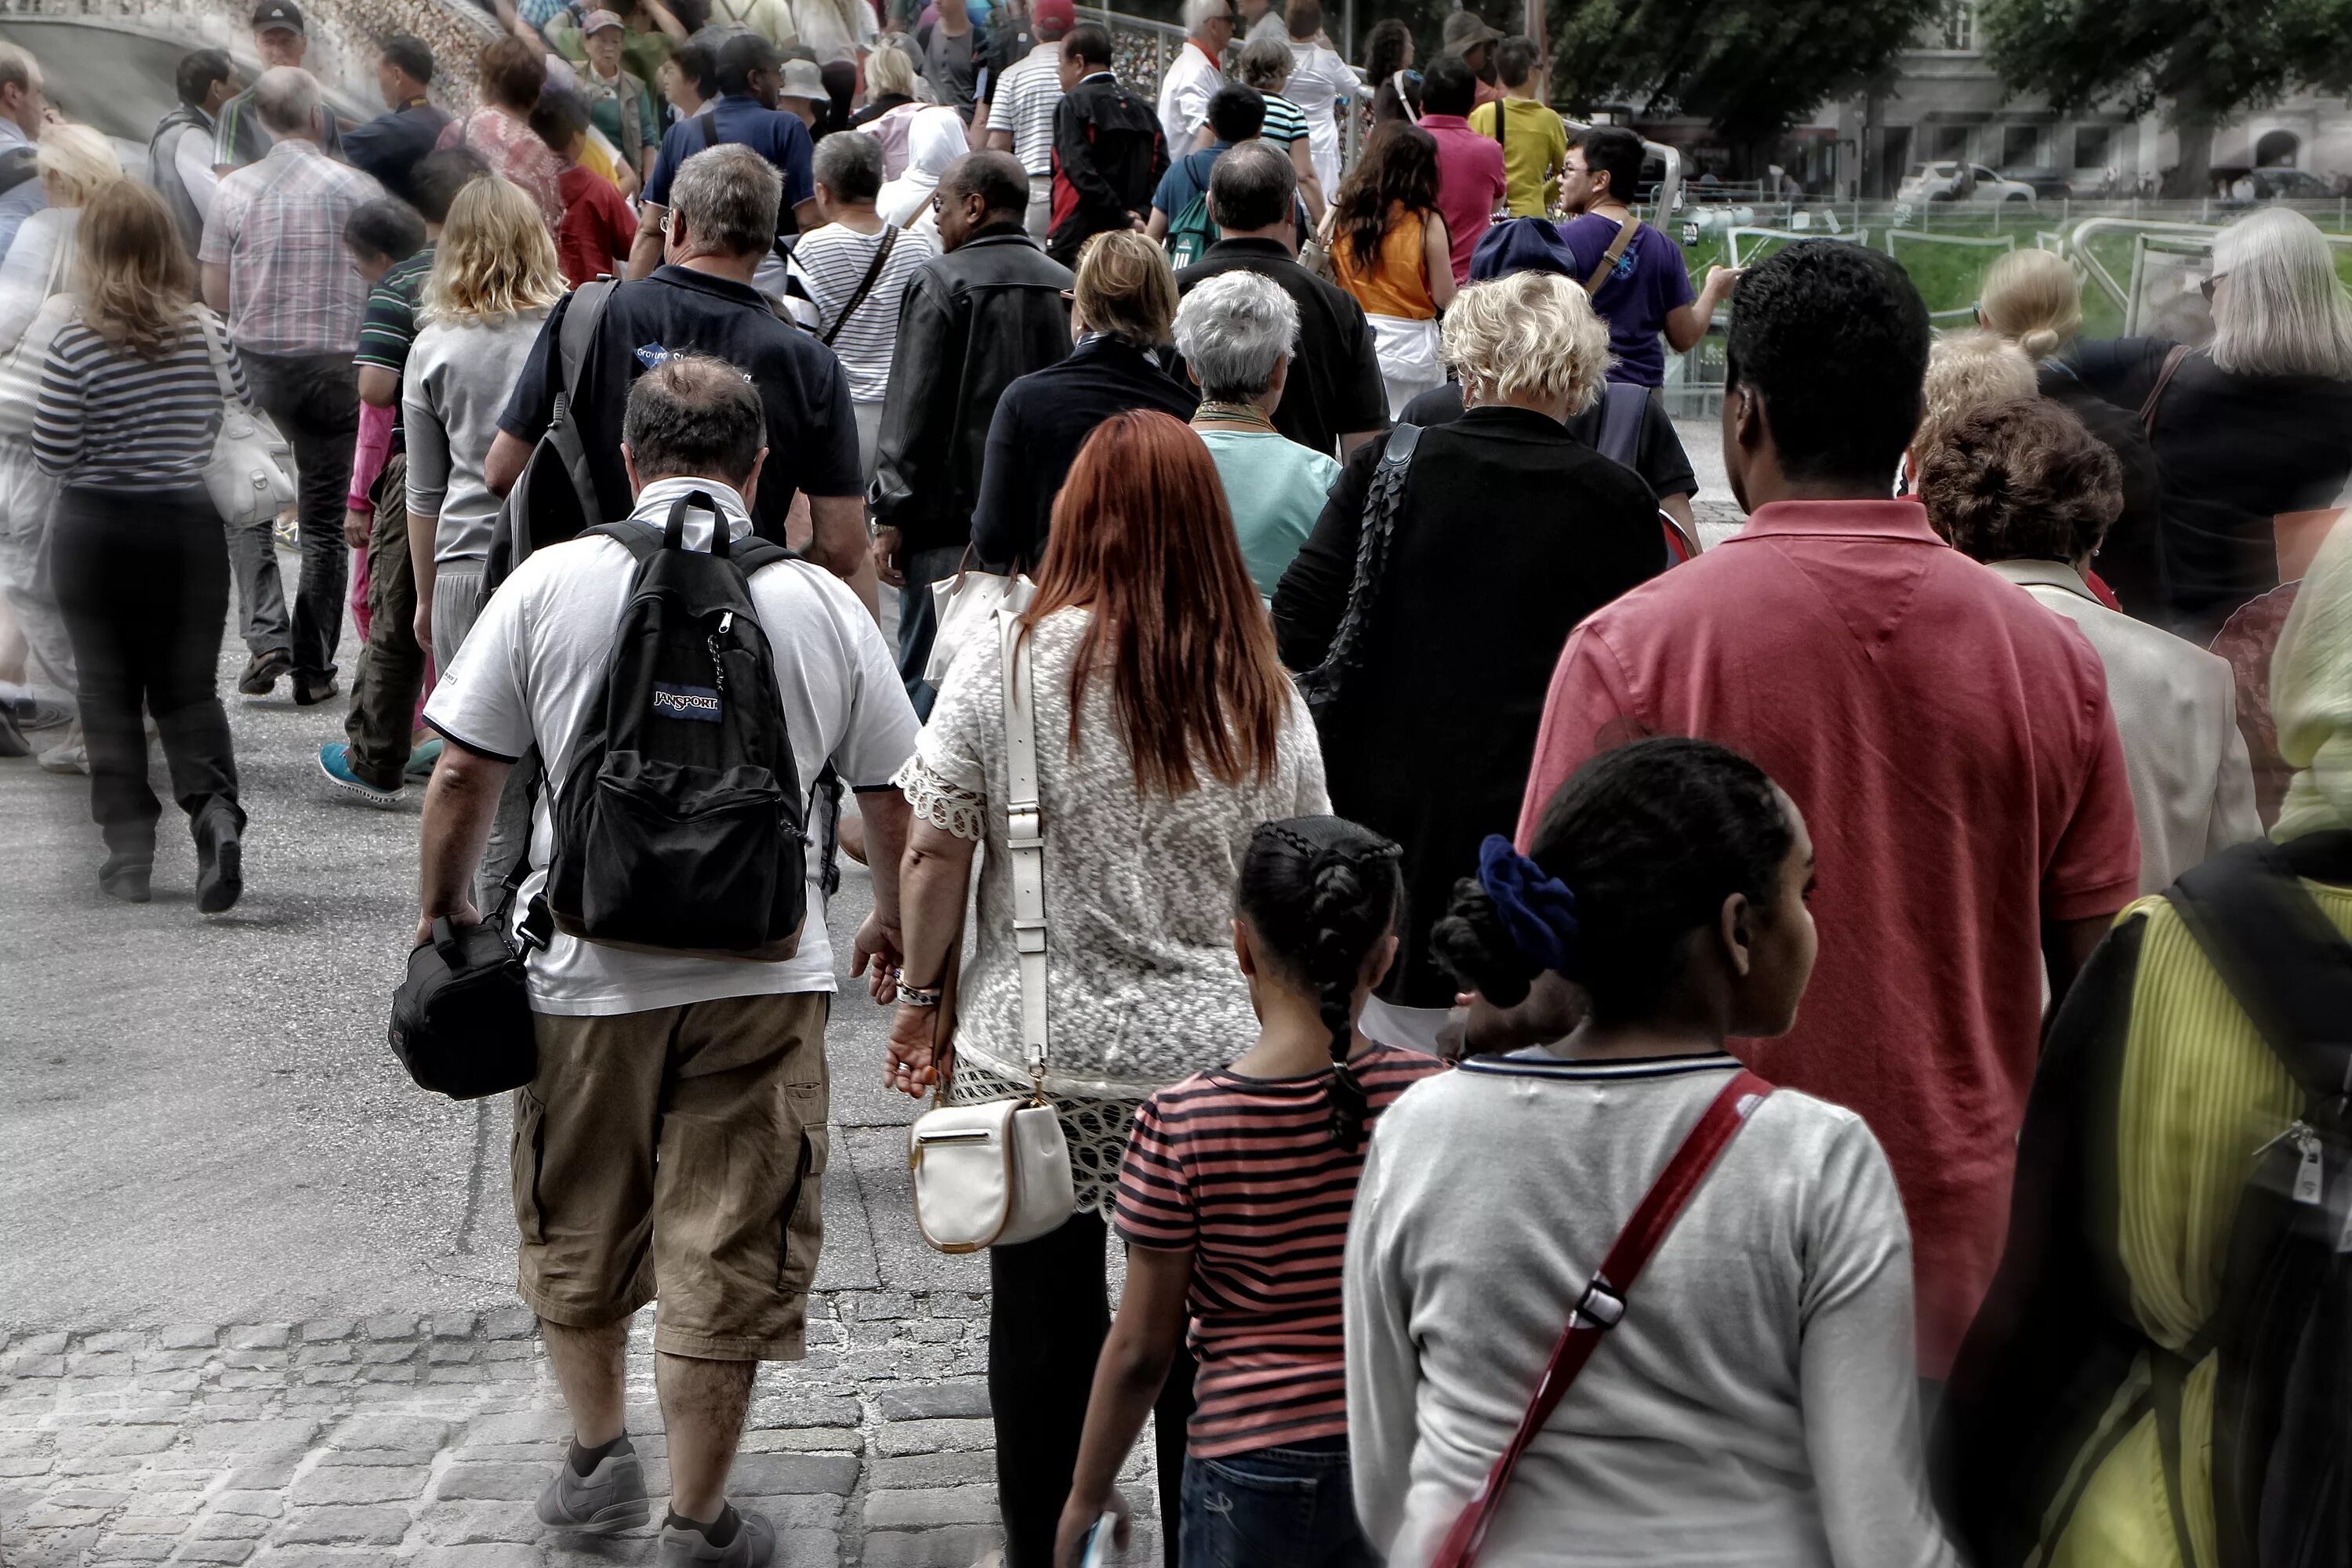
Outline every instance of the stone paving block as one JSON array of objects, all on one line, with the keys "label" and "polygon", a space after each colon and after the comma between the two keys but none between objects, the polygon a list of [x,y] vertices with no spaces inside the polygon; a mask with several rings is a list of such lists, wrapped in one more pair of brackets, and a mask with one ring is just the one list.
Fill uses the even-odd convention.
[{"label": "stone paving block", "polygon": [[763,1497],[821,1494],[845,1497],[856,1488],[862,1463],[855,1456],[818,1454],[764,1454],[739,1456],[730,1485],[746,1495]]},{"label": "stone paving block", "polygon": [[480,1359],[489,1362],[530,1362],[539,1354],[539,1348],[535,1341],[528,1338],[490,1342],[479,1348]]},{"label": "stone paving block", "polygon": [[531,1338],[536,1336],[537,1321],[535,1315],[526,1308],[507,1308],[487,1313],[484,1321],[484,1331],[487,1338],[496,1341]]},{"label": "stone paving block", "polygon": [[[464,1437],[467,1445],[537,1442],[569,1436],[572,1425],[567,1415],[560,1409],[535,1409],[498,1414],[477,1418],[467,1426]],[[627,1413],[631,1430],[659,1430],[658,1414],[631,1410]]]},{"label": "stone paving block", "polygon": [[335,1426],[326,1439],[336,1449],[378,1449],[436,1451],[449,1441],[452,1424],[436,1418],[402,1415],[365,1413],[354,1415]]},{"label": "stone paving block", "polygon": [[362,1325],[362,1331],[367,1339],[377,1342],[412,1339],[417,1334],[418,1321],[415,1316],[394,1315],[380,1315],[366,1319]]},{"label": "stone paving block", "polygon": [[326,1318],[307,1321],[299,1326],[299,1337],[303,1343],[313,1344],[349,1339],[359,1329],[356,1320]]},{"label": "stone paving block", "polygon": [[79,1568],[88,1552],[97,1542],[100,1532],[98,1527],[93,1525],[68,1529],[29,1530],[10,1542],[9,1568]]},{"label": "stone paving block", "polygon": [[459,1340],[471,1339],[476,1331],[477,1321],[474,1314],[464,1312],[449,1312],[436,1315],[428,1320],[429,1332],[433,1338],[442,1340]]},{"label": "stone paving block", "polygon": [[236,1422],[207,1420],[191,1436],[191,1452],[200,1456],[255,1457],[299,1454],[306,1450],[319,1431],[320,1422],[305,1418],[278,1418]]},{"label": "stone paving block", "polygon": [[388,1365],[407,1362],[415,1356],[417,1349],[415,1342],[406,1340],[391,1340],[370,1342],[360,1347],[360,1361],[372,1365]]},{"label": "stone paving block", "polygon": [[442,1474],[433,1494],[438,1500],[534,1500],[547,1483],[549,1466],[515,1463],[454,1465]]},{"label": "stone paving block", "polygon": [[540,1568],[545,1560],[539,1545],[520,1543],[482,1543],[429,1547],[403,1560],[412,1568]]},{"label": "stone paving block", "polygon": [[951,1450],[921,1455],[877,1458],[871,1473],[871,1485],[877,1489],[939,1487],[995,1482],[996,1475],[994,1455],[983,1450]]},{"label": "stone paving block", "polygon": [[781,1428],[747,1430],[740,1443],[740,1451],[747,1453],[789,1452],[831,1452],[863,1453],[866,1439],[856,1430],[838,1428]]},{"label": "stone paving block", "polygon": [[315,1451],[315,1465],[321,1468],[342,1468],[400,1467],[405,1466],[426,1469],[431,1468],[437,1450],[366,1449],[348,1450],[330,1448]]},{"label": "stone paving block", "polygon": [[865,1501],[862,1519],[868,1531],[922,1529],[950,1525],[992,1523],[998,1519],[995,1489],[988,1485],[869,1491]]},{"label": "stone paving block", "polygon": [[403,1501],[422,1496],[430,1477],[429,1464],[415,1466],[341,1467],[314,1468],[296,1479],[288,1496],[296,1509],[324,1505]]},{"label": "stone paving block", "polygon": [[842,1523],[846,1500],[838,1497],[815,1495],[761,1497],[736,1490],[730,1490],[730,1496],[739,1508],[749,1508],[766,1516],[780,1531],[795,1529],[838,1530]]},{"label": "stone paving block", "polygon": [[61,1507],[45,1500],[34,1503],[23,1515],[22,1525],[27,1530],[62,1529],[101,1523],[111,1510],[104,1509],[74,1508]]},{"label": "stone paving block", "polygon": [[224,1365],[241,1370],[282,1370],[289,1364],[289,1353],[285,1348],[232,1348],[219,1353]]},{"label": "stone paving block", "polygon": [[80,1347],[84,1351],[98,1352],[127,1352],[136,1348],[142,1343],[142,1336],[135,1332],[117,1331],[93,1333],[84,1336]]},{"label": "stone paving block", "polygon": [[861,1402],[854,1396],[798,1391],[757,1398],[751,1414],[750,1427],[855,1427],[860,1424],[863,1413]]},{"label": "stone paving block", "polygon": [[70,1335],[62,1331],[47,1331],[19,1336],[10,1341],[8,1348],[13,1351],[37,1355],[59,1355],[67,1349]]},{"label": "stone paving block", "polygon": [[436,1365],[464,1364],[474,1361],[478,1347],[464,1340],[439,1339],[429,1346],[427,1354],[430,1363]]},{"label": "stone paving block", "polygon": [[210,1539],[182,1542],[173,1553],[173,1561],[235,1565],[241,1563],[253,1554],[256,1546],[250,1540]]},{"label": "stone paving block", "polygon": [[885,1421],[984,1417],[992,1413],[986,1384],[974,1382],[919,1384],[882,1391],[877,1397],[877,1406]]},{"label": "stone paving block", "polygon": [[176,1542],[169,1536],[126,1535],[112,1533],[101,1537],[93,1550],[92,1558],[97,1563],[110,1563],[165,1561],[173,1554]]},{"label": "stone paving block", "polygon": [[199,1324],[168,1325],[158,1331],[157,1343],[162,1349],[173,1351],[213,1347],[217,1342],[218,1330],[212,1325]]},{"label": "stone paving block", "polygon": [[442,1502],[437,1500],[418,1514],[415,1538],[428,1545],[445,1546],[485,1543],[537,1542],[545,1532],[530,1504],[512,1500]]},{"label": "stone paving block", "polygon": [[[329,1390],[360,1382],[360,1369],[355,1366],[331,1365],[302,1368],[300,1374],[305,1391],[321,1389]],[[330,1393],[322,1397],[331,1400],[334,1396]]]},{"label": "stone paving block", "polygon": [[139,1352],[134,1356],[134,1370],[141,1374],[152,1373],[202,1370],[213,1355],[212,1348],[165,1349]]},{"label": "stone paving block", "polygon": [[142,1456],[158,1453],[172,1447],[179,1435],[175,1427],[163,1426],[121,1426],[109,1432],[90,1452],[103,1456]]},{"label": "stone paving block", "polygon": [[883,1426],[876,1435],[876,1447],[880,1453],[892,1456],[934,1452],[945,1449],[991,1448],[994,1441],[993,1425],[991,1421],[972,1419],[893,1421]]},{"label": "stone paving block", "polygon": [[294,1512],[274,1536],[277,1544],[397,1544],[406,1533],[409,1522],[408,1510],[394,1506],[342,1506],[303,1509]]},{"label": "stone paving block", "polygon": [[251,1540],[267,1534],[273,1526],[270,1520],[241,1513],[210,1513],[199,1519],[191,1532],[191,1539]]},{"label": "stone paving block", "polygon": [[304,1367],[346,1364],[357,1360],[357,1352],[349,1342],[331,1342],[313,1343],[306,1342],[297,1355],[299,1363]]},{"label": "stone paving block", "polygon": [[110,1523],[110,1531],[117,1535],[157,1535],[176,1537],[188,1529],[191,1521],[184,1515],[163,1515],[140,1513],[116,1516]]},{"label": "stone paving block", "polygon": [[[227,1489],[212,1496],[208,1507],[216,1513],[274,1518],[285,1512],[285,1500],[275,1489]],[[245,1471],[233,1472],[228,1483],[230,1489],[240,1489],[249,1484]],[[283,1487],[285,1480],[270,1483],[273,1487]]]},{"label": "stone paving block", "polygon": [[226,1342],[230,1348],[245,1350],[282,1350],[289,1344],[292,1332],[292,1325],[280,1323],[231,1327],[227,1331]]},{"label": "stone paving block", "polygon": [[299,1453],[289,1455],[274,1455],[238,1465],[230,1474],[227,1484],[234,1489],[257,1490],[281,1488],[288,1484],[301,1461]]},{"label": "stone paving block", "polygon": [[72,1487],[52,1492],[44,1500],[49,1506],[61,1509],[110,1510],[125,1506],[131,1499],[131,1491],[77,1487]]},{"label": "stone paving block", "polygon": [[65,1359],[67,1372],[77,1378],[117,1375],[127,1376],[135,1371],[132,1355],[127,1351],[113,1352],[78,1351],[69,1352]]},{"label": "stone paving block", "polygon": [[[966,1568],[997,1547],[1001,1536],[993,1526],[968,1525],[920,1531],[868,1533],[864,1540],[859,1560],[864,1568]],[[1130,1553],[1130,1561],[1140,1563],[1144,1560]]]},{"label": "stone paving block", "polygon": [[928,1316],[971,1320],[987,1318],[989,1311],[989,1303],[986,1296],[958,1292],[934,1292],[919,1297],[923,1312]]},{"label": "stone paving block", "polygon": [[397,1559],[390,1552],[323,1550],[315,1546],[303,1545],[290,1548],[271,1550],[252,1560],[257,1568],[394,1568]]},{"label": "stone paving block", "polygon": [[47,1473],[54,1468],[56,1461],[52,1457],[34,1455],[0,1458],[0,1479],[20,1479],[35,1478]]},{"label": "stone paving block", "polygon": [[134,1473],[142,1468],[142,1458],[137,1456],[109,1456],[79,1454],[62,1457],[56,1465],[57,1474],[92,1477],[120,1477]]},{"label": "stone paving block", "polygon": [[65,1357],[60,1353],[47,1353],[28,1350],[11,1354],[0,1363],[0,1373],[15,1378],[60,1378],[65,1373]]}]

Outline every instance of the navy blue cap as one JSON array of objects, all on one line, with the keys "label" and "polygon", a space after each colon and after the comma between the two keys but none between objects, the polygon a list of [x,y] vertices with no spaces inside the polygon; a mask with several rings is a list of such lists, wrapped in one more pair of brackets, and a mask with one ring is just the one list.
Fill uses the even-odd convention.
[{"label": "navy blue cap", "polygon": [[1550,220],[1532,216],[1508,219],[1492,226],[1475,245],[1468,271],[1471,282],[1491,280],[1529,271],[1546,271],[1573,278],[1580,276],[1574,256]]}]

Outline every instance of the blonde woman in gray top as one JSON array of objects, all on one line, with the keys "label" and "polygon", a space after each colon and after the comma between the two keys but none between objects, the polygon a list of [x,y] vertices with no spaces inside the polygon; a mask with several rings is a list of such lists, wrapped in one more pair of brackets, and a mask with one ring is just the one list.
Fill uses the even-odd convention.
[{"label": "blonde woman in gray top", "polygon": [[[1520,1423],[1557,1340],[1643,1194],[1739,1068],[1726,1041],[1788,1031],[1818,952],[1809,909],[1812,847],[1797,805],[1749,761],[1703,740],[1654,739],[1595,756],[1550,801],[1526,857],[1495,836],[1436,931],[1440,951],[1484,1003],[1545,1016],[1566,1037],[1424,1079],[1395,1101],[1377,1127],[1353,1210],[1343,1283],[1349,1436],[1356,1503],[1368,1537],[1394,1568],[1427,1564]],[[1921,1457],[1909,1233],[1886,1158],[1857,1114],[1782,1089],[1748,1104],[1743,1123],[1635,1280],[1612,1280],[1624,1310],[1524,1453],[1492,1519],[1481,1568],[1943,1568],[1956,1561],[1931,1509]]]}]

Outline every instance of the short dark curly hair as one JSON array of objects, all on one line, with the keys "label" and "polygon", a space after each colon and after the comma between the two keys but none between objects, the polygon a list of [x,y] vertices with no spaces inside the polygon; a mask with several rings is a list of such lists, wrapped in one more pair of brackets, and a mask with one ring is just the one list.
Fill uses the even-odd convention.
[{"label": "short dark curly hair", "polygon": [[1727,348],[1728,387],[1745,386],[1760,397],[1782,471],[1795,479],[1889,482],[1920,421],[1930,338],[1928,313],[1916,287],[1894,259],[1855,243],[1811,240],[1790,245],[1746,270],[1734,289]]},{"label": "short dark curly hair", "polygon": [[2076,563],[2094,552],[2123,508],[2121,467],[2113,451],[2091,435],[2077,416],[2061,404],[2039,396],[1990,405],[1968,413],[1919,457],[1918,490],[1934,527],[1958,549],[1979,562],[2035,558]]}]

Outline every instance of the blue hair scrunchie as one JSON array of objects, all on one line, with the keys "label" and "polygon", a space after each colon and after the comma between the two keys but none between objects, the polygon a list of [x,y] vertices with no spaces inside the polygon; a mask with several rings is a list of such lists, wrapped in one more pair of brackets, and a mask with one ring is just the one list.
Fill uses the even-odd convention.
[{"label": "blue hair scrunchie", "polygon": [[1525,956],[1546,970],[1570,973],[1580,929],[1574,892],[1558,879],[1548,876],[1537,863],[1517,852],[1510,840],[1501,835],[1489,835],[1480,847],[1479,881],[1494,903],[1504,928]]}]

